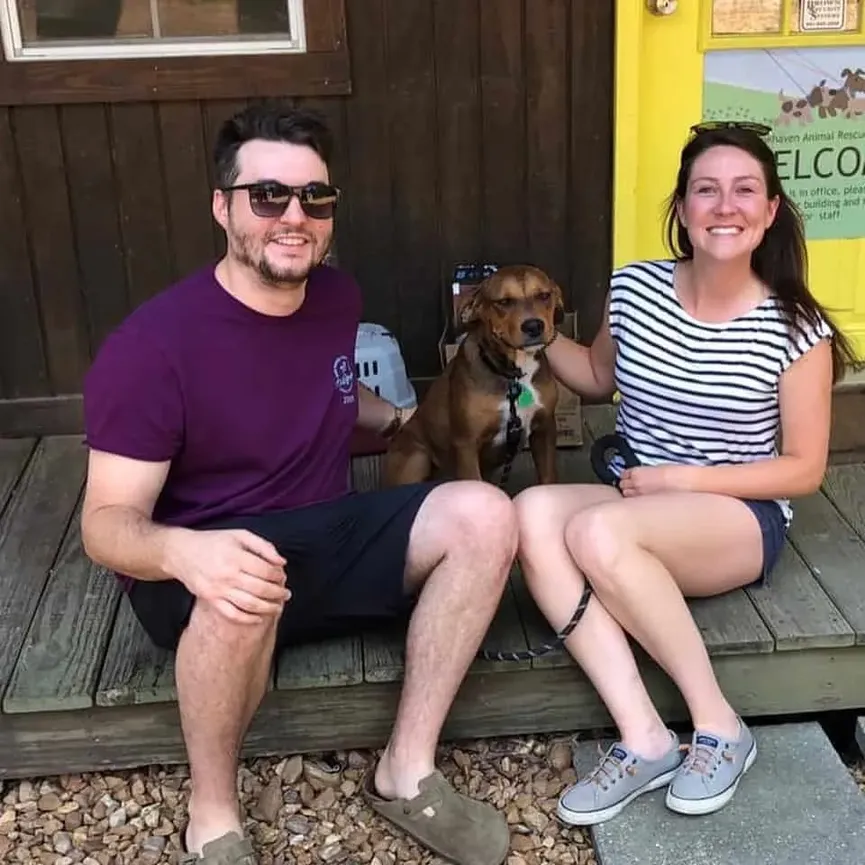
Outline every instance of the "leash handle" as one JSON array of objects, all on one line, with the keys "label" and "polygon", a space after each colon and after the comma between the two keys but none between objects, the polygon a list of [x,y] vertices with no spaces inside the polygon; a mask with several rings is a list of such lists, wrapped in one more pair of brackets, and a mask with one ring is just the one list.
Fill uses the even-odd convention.
[{"label": "leash handle", "polygon": [[594,472],[601,481],[617,488],[620,481],[610,468],[613,458],[617,455],[623,459],[626,468],[633,468],[640,465],[640,461],[626,440],[617,433],[610,433],[599,438],[593,444],[590,451],[590,461]]}]

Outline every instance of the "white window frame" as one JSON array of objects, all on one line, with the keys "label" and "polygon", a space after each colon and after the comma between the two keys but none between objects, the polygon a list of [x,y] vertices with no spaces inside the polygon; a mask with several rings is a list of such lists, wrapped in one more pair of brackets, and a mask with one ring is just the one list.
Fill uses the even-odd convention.
[{"label": "white window frame", "polygon": [[[305,53],[307,48],[304,8],[304,0],[287,0],[290,33],[296,37],[264,36],[254,38],[233,36],[219,37],[195,37],[77,40],[69,44],[53,41],[24,46],[22,37],[21,24],[16,0],[0,0],[0,33],[6,60],[10,62],[33,61],[192,57]],[[150,0],[152,11],[158,0]],[[157,21],[156,13],[152,12],[153,21]]]}]

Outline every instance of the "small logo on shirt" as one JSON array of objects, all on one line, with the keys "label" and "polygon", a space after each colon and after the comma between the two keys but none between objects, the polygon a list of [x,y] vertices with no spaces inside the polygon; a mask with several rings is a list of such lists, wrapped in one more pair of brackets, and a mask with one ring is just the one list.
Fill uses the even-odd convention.
[{"label": "small logo on shirt", "polygon": [[346,355],[340,355],[335,360],[333,366],[333,370],[335,386],[338,391],[345,395],[342,401],[346,404],[354,402],[353,388],[354,386],[354,371],[352,363]]}]

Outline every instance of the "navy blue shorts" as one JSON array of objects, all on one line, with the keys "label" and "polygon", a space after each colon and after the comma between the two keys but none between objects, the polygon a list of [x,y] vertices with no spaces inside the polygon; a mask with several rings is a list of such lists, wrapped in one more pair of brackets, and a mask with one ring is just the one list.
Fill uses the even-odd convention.
[{"label": "navy blue shorts", "polygon": [[743,503],[750,509],[755,516],[761,528],[763,552],[763,561],[761,573],[756,582],[759,585],[767,585],[771,574],[778,562],[786,539],[786,520],[779,504],[772,500],[742,499]]},{"label": "navy blue shorts", "polygon": [[[284,607],[277,634],[277,650],[289,645],[357,633],[395,621],[406,621],[416,599],[405,590],[404,576],[409,539],[418,511],[436,484],[431,482],[347,495],[336,500],[291,510],[221,519],[198,528],[244,528],[272,542],[287,561],[287,584],[293,594]],[[129,590],[128,598],[139,621],[157,647],[174,650],[190,618],[195,598],[178,580],[152,581],[134,580]]]}]

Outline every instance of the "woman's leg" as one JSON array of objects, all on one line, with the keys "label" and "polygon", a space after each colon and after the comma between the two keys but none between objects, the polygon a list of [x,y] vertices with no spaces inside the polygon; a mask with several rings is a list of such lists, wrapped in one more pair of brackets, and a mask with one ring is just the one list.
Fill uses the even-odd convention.
[{"label": "woman's leg", "polygon": [[[557,812],[561,820],[572,825],[592,825],[613,818],[638,795],[668,784],[682,763],[678,739],[665,727],[644,686],[626,635],[618,623],[612,618],[597,596],[593,596],[580,623],[564,642],[567,649],[588,675],[619,729],[622,740],[613,744],[595,769],[560,795]],[[571,519],[593,507],[622,500],[613,488],[596,485],[533,487],[518,495],[516,503],[520,533],[519,556],[527,584],[542,611],[556,631],[565,625],[579,601],[585,581],[565,543],[565,528]]]},{"label": "woman's leg", "polygon": [[573,516],[565,530],[566,544],[578,567],[585,573],[605,607],[673,679],[689,707],[695,727],[710,729],[729,738],[737,735],[739,720],[718,686],[705,645],[683,596],[714,596],[758,579],[763,559],[761,528],[747,505],[733,498],[708,494],[671,493],[608,501]]},{"label": "woman's leg", "polygon": [[[740,776],[744,755],[732,761],[727,758],[740,733],[737,716],[720,691],[704,645],[682,595],[714,595],[747,583],[758,577],[762,563],[762,539],[758,523],[749,509],[739,501],[717,496],[671,495],[624,499],[608,487],[590,486],[532,487],[516,499],[520,531],[520,557],[529,588],[554,628],[561,628],[576,605],[586,572],[597,593],[566,645],[596,687],[622,735],[593,774],[563,796],[558,813],[569,822],[590,823],[613,816],[637,794],[653,788],[654,776],[666,775],[661,767],[664,727],[642,683],[619,621],[674,679],[688,702],[697,728],[716,733],[701,741],[718,745],[709,762],[727,759],[727,776],[733,768]],[[701,803],[676,803],[680,810],[702,813],[724,804],[713,790],[685,790],[689,796],[704,796]],[[745,729],[742,734],[752,760],[750,735]],[[726,792],[731,796],[737,779]],[[697,750],[706,758],[704,745]]]},{"label": "woman's leg", "polygon": [[[518,553],[522,571],[531,594],[556,632],[565,625],[576,608],[586,581],[566,543],[566,527],[593,507],[623,501],[616,489],[598,484],[530,487],[516,497],[516,505],[520,537]],[[651,760],[664,754],[670,747],[669,734],[650,698],[641,678],[626,634],[596,596],[590,600],[583,618],[565,641],[565,647],[586,673],[611,715],[626,746]]]},{"label": "woman's leg", "polygon": [[669,493],[601,503],[574,516],[565,528],[566,545],[607,609],[673,679],[689,707],[695,730],[689,755],[667,792],[667,806],[685,814],[706,814],[727,804],[756,755],[755,741],[721,691],[704,644],[684,597],[716,595],[757,580],[764,564],[761,526],[749,506],[733,498],[709,494]]}]

